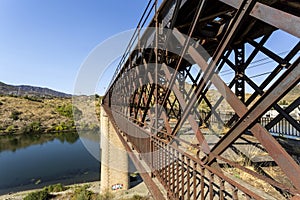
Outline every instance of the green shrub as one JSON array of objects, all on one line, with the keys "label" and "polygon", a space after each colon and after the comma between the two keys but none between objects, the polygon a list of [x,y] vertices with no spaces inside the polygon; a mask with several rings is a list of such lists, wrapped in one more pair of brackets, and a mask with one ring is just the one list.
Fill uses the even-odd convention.
[{"label": "green shrub", "polygon": [[4,132],[9,133],[15,132],[15,130],[14,125],[11,125],[7,127]]},{"label": "green shrub", "polygon": [[[56,111],[61,115],[69,118],[73,118],[75,115],[76,119],[79,119],[82,115],[82,111],[77,108],[77,107],[72,105],[72,104],[65,104],[61,106],[58,106],[56,109]],[[73,113],[74,111],[74,115],[73,117]]]},{"label": "green shrub", "polygon": [[70,121],[66,122],[67,123],[63,122],[59,123],[61,124],[55,125],[54,126],[52,129],[52,130],[56,131],[60,132],[58,131],[74,130],[76,128],[74,124],[74,121]]},{"label": "green shrub", "polygon": [[42,131],[41,122],[37,121],[33,121],[35,122],[32,122],[26,126],[24,132],[27,133],[38,133]]},{"label": "green shrub", "polygon": [[289,105],[289,102],[285,100],[282,100],[277,103],[280,105]]},{"label": "green shrub", "polygon": [[73,117],[73,108],[71,104],[66,104],[68,105],[63,104],[65,105],[59,106],[57,107],[56,110],[60,115],[71,118]]},{"label": "green shrub", "polygon": [[42,191],[33,192],[28,194],[24,199],[25,200],[48,200],[49,198],[49,193],[45,190],[40,190]]},{"label": "green shrub", "polygon": [[37,121],[35,121],[31,123],[30,126],[31,130],[34,132],[40,132],[41,130],[41,122]]},{"label": "green shrub", "polygon": [[87,188],[90,186],[86,185],[75,189],[74,195],[72,196],[72,200],[90,200],[92,196],[92,192],[87,190]]},{"label": "green shrub", "polygon": [[68,188],[64,186],[60,183],[57,184],[48,186],[44,188],[48,193],[55,192],[59,192],[67,190]]},{"label": "green shrub", "polygon": [[10,94],[8,95],[9,97],[18,98],[18,96],[14,94]]},{"label": "green shrub", "polygon": [[55,129],[53,130],[58,131],[62,131],[66,129],[65,123],[63,123],[65,122],[61,123],[53,128]]},{"label": "green shrub", "polygon": [[22,112],[16,111],[15,110],[11,112],[10,118],[14,120],[18,120],[19,119],[19,115],[23,113]]},{"label": "green shrub", "polygon": [[24,95],[24,99],[26,99],[30,101],[41,102],[43,102],[40,98],[32,96],[30,96],[26,95],[25,97]]}]

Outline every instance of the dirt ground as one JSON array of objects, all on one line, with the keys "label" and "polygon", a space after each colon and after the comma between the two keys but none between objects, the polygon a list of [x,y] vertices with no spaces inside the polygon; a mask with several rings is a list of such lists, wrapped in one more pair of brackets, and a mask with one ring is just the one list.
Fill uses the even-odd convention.
[{"label": "dirt ground", "polygon": [[[114,197],[113,199],[117,200],[122,199],[126,199],[130,198],[135,195],[138,195],[144,197],[149,197],[149,199],[151,199],[150,194],[144,182],[142,182],[127,190],[121,190],[113,192],[112,193]],[[51,193],[52,194],[56,196],[58,196],[53,198],[55,200],[63,200],[70,199],[71,195],[74,191],[76,187],[81,186],[87,185],[91,186],[87,189],[89,190],[96,194],[99,194],[100,188],[100,181],[94,181],[96,182],[92,182],[81,184],[70,185],[68,190],[62,191],[63,192]],[[30,190],[13,193],[0,196],[0,200],[21,200],[28,194],[32,192],[40,190],[41,189],[37,189],[33,190]]]}]

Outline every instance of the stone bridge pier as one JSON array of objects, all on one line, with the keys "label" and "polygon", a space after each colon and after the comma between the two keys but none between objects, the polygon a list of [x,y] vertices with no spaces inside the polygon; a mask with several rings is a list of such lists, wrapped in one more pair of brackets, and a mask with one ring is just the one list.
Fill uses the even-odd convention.
[{"label": "stone bridge pier", "polygon": [[129,187],[129,159],[128,155],[117,134],[115,130],[104,109],[101,107],[100,115],[101,129],[101,137],[100,143],[101,155],[101,171],[100,176],[101,186],[100,188],[101,192],[110,191],[123,190],[127,190]]}]

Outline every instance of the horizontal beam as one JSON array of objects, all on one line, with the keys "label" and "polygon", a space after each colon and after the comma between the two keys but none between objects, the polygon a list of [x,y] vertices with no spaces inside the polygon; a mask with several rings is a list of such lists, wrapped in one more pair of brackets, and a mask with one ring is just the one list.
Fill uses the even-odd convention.
[{"label": "horizontal beam", "polygon": [[253,9],[250,14],[252,16],[275,27],[287,32],[299,38],[300,38],[300,17],[290,14],[285,12],[260,3],[256,3]]},{"label": "horizontal beam", "polygon": [[235,8],[239,8],[241,6],[242,0],[237,0],[239,1],[235,0],[219,0],[222,2],[230,6]]},{"label": "horizontal beam", "polygon": [[[293,15],[275,8],[273,8],[264,4],[257,2],[254,7],[250,13],[250,15],[262,21],[275,27],[291,34],[299,38],[300,38],[300,17]],[[242,2],[242,0],[219,0],[222,2],[234,8],[238,9],[240,6]]]},{"label": "horizontal beam", "polygon": [[[300,17],[293,15],[288,13],[266,5],[261,3],[257,2],[254,7],[250,13],[251,16],[273,26],[289,33],[299,38],[300,36]],[[239,8],[242,2],[242,0],[219,0],[222,2],[237,9]]]}]

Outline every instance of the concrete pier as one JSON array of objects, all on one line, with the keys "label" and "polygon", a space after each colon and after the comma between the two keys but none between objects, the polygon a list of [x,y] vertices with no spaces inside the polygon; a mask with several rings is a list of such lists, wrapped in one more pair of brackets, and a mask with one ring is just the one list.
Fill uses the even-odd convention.
[{"label": "concrete pier", "polygon": [[101,106],[100,118],[101,126],[101,142],[100,146],[101,150],[101,175],[100,179],[101,183],[101,192],[107,191],[126,190],[129,188],[129,166],[128,155],[120,140],[105,111]]}]

